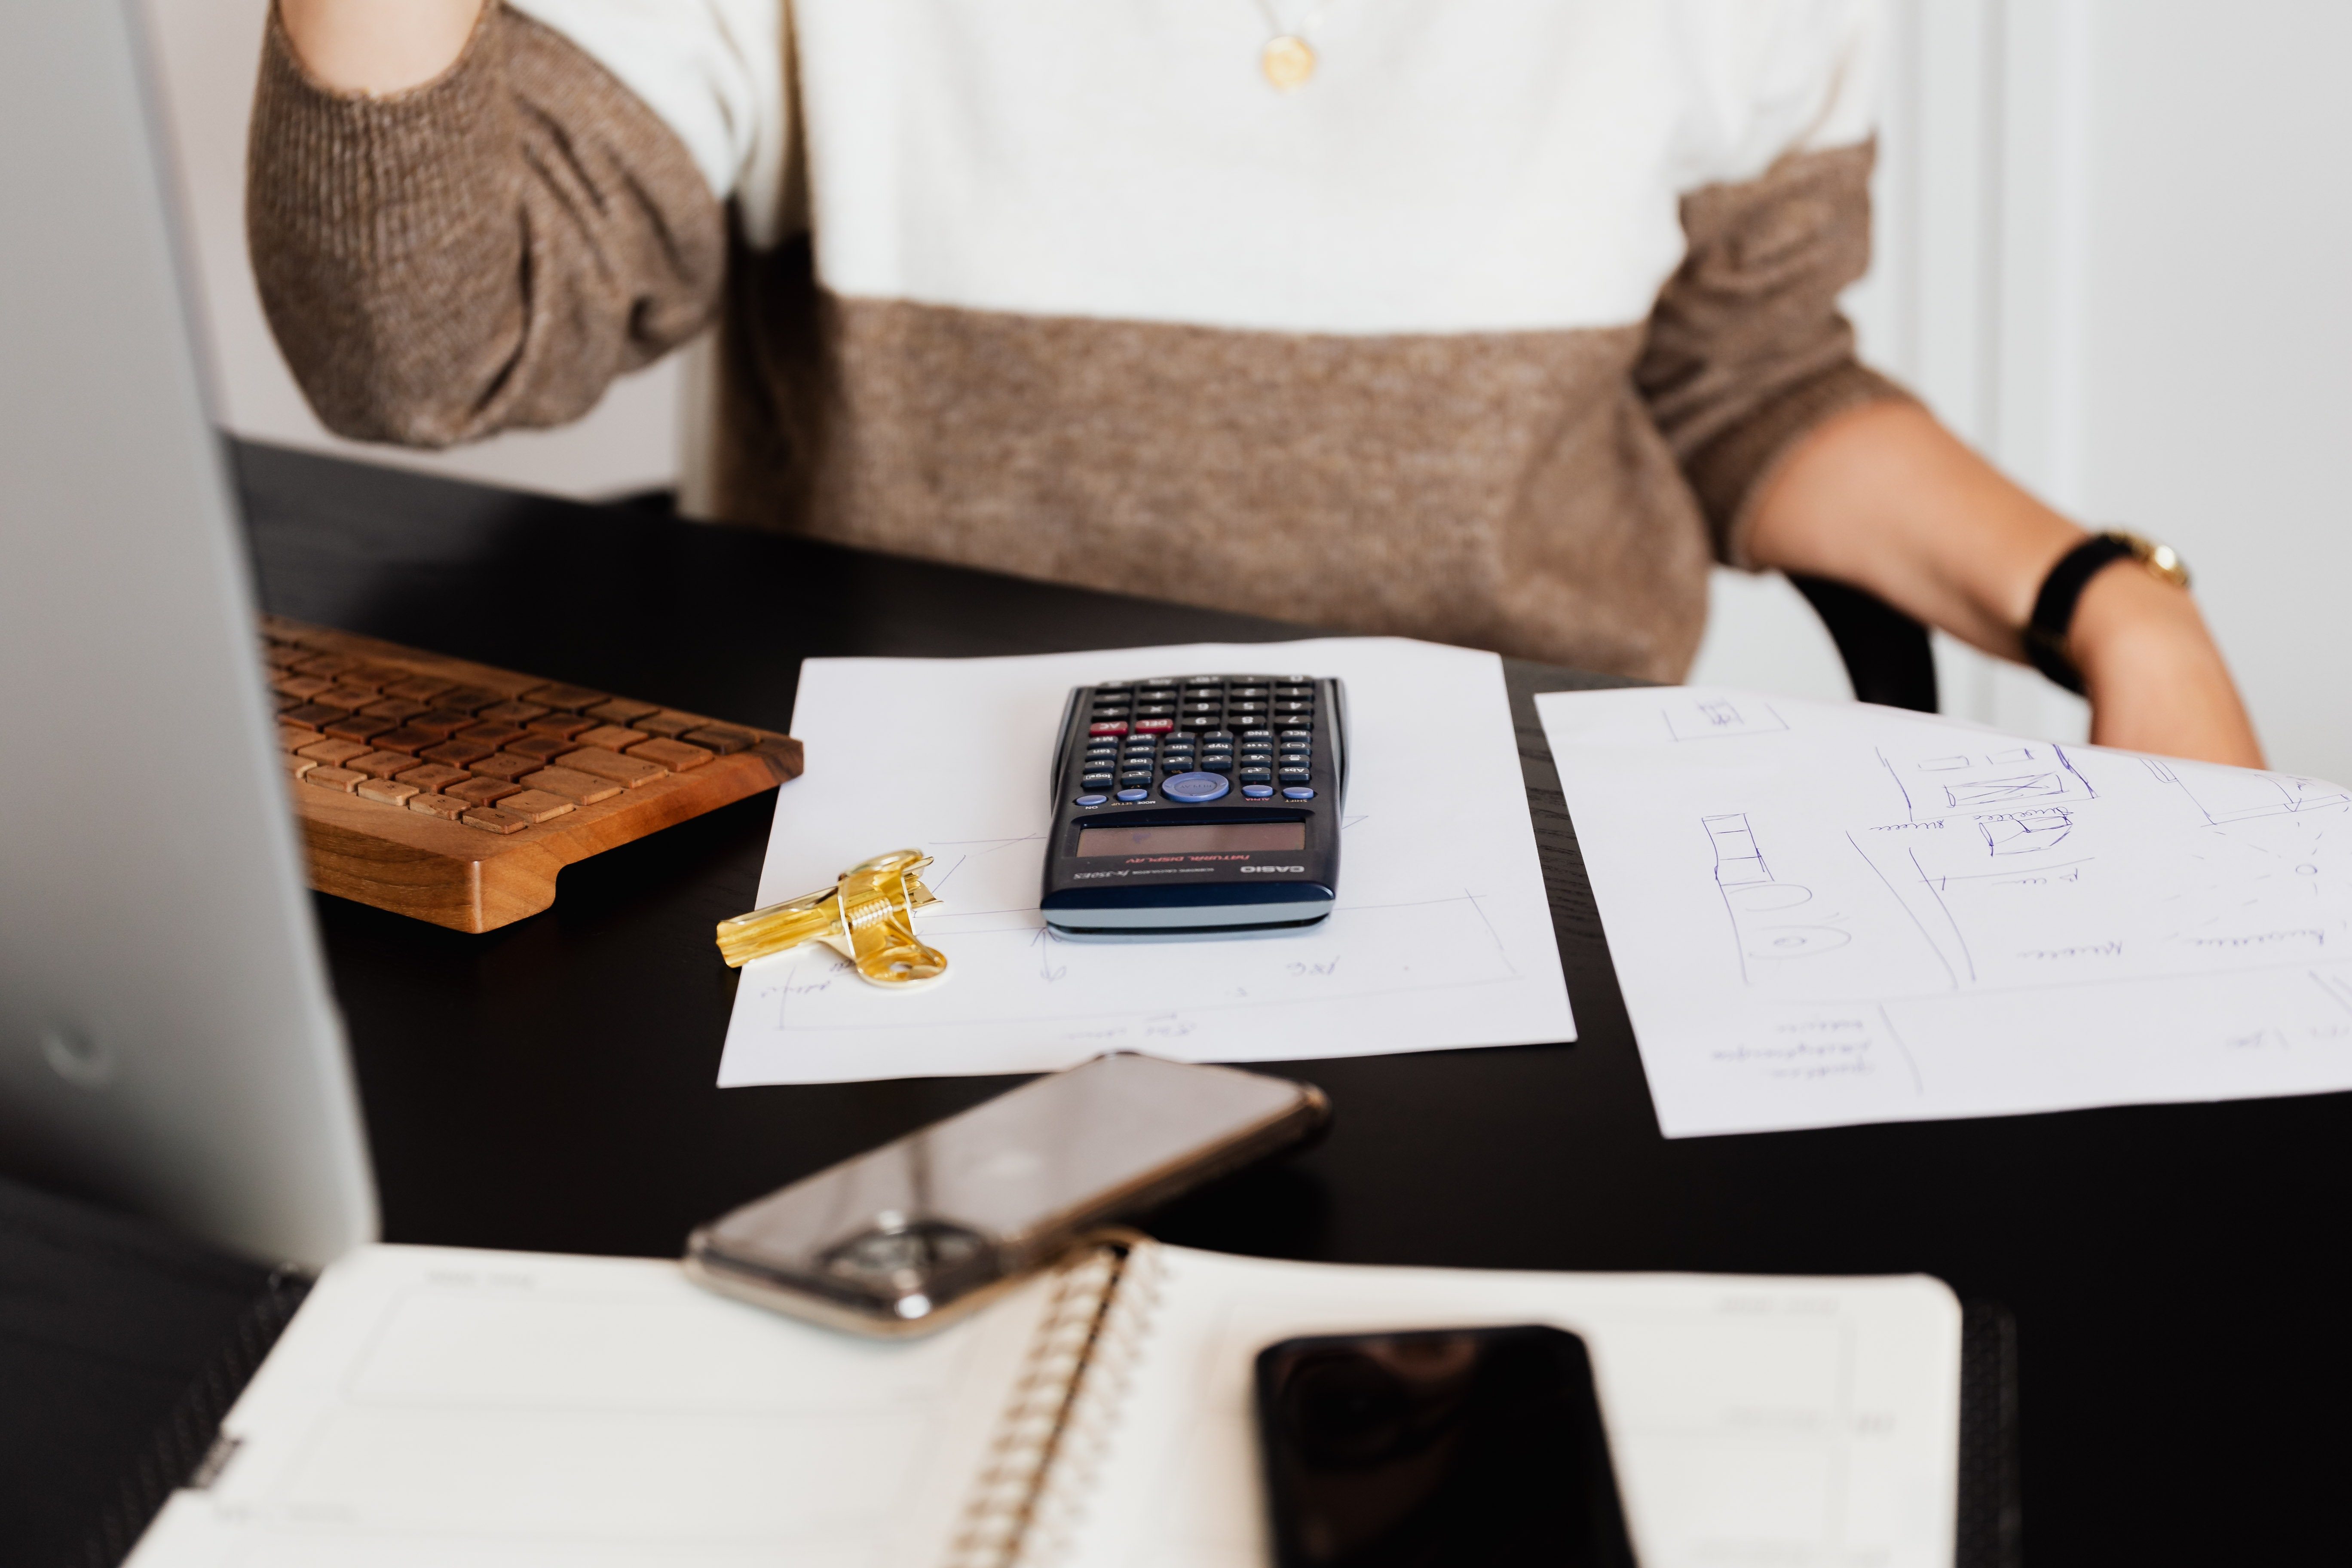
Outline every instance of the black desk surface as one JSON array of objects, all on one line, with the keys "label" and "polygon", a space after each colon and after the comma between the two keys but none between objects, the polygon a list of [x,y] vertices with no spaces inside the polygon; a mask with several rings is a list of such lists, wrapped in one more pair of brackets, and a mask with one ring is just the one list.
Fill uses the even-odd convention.
[{"label": "black desk surface", "polygon": [[[1581,1040],[1568,1046],[1306,1062],[1294,1070],[1329,1091],[1337,1114],[1328,1141],[1295,1162],[1237,1178],[1161,1215],[1150,1228],[1188,1245],[1310,1259],[1538,1268],[1937,1274],[1964,1297],[2006,1303],[2019,1323],[2026,1531],[2036,1561],[2352,1560],[2352,1513],[2338,1505],[2352,1451],[2341,1410],[2352,1384],[2342,1223],[2352,1191],[2352,1096],[2170,1107],[1675,1141],[1662,1139],[1530,695],[1601,681],[1529,664],[1508,667],[1530,798]],[[553,910],[488,936],[465,937],[322,896],[317,905],[372,1131],[388,1240],[674,1257],[692,1224],[1003,1089],[1001,1078],[718,1090],[713,1082],[736,978],[715,956],[712,925],[751,906],[773,796],[761,796],[565,871]],[[239,453],[266,607],[294,616],[778,729],[789,729],[799,659],[820,655],[961,656],[1297,635],[1265,621],[923,565],[622,509],[589,508],[260,447]]]}]

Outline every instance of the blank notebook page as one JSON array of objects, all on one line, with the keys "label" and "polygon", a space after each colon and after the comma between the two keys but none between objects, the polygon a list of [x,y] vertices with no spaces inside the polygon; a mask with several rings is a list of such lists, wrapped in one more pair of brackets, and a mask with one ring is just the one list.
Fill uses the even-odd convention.
[{"label": "blank notebook page", "polygon": [[794,1321],[705,1291],[668,1262],[382,1246],[352,1254],[327,1273],[223,1428],[236,1447],[208,1489],[180,1491],[131,1560],[139,1568],[421,1563],[477,1568],[776,1563],[833,1567],[941,1559],[1046,1298],[1035,1280],[978,1317],[927,1339],[872,1342]]}]

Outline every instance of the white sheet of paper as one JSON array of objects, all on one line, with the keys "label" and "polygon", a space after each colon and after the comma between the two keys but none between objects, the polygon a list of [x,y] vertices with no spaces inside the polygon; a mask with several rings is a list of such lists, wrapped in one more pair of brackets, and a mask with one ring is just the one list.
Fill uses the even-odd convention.
[{"label": "white sheet of paper", "polygon": [[1770,1279],[1688,1275],[1573,1274],[1299,1264],[1158,1247],[1164,1267],[1102,1459],[1065,1562],[1097,1568],[1255,1568],[1270,1562],[1254,1405],[1254,1358],[1266,1346],[1302,1335],[1486,1324],[1550,1323],[1581,1334],[1591,1352],[1622,1497],[1639,1560],[1651,1568],[1698,1568],[1724,1564],[1878,1564],[1885,1568],[1948,1568],[1955,1537],[1962,1311],[1949,1289],[1933,1278]]},{"label": "white sheet of paper", "polygon": [[1667,1137],[2327,1091],[2352,1088],[2352,795],[2317,780],[2026,739],[1900,710],[1685,688],[1545,694],[1538,699],[1664,1131]]},{"label": "white sheet of paper", "polygon": [[[939,985],[905,994],[866,984],[830,949],[815,943],[745,966],[720,1067],[721,1086],[1052,1070],[1118,1048],[1194,1061],[1275,1060],[1571,1040],[1574,1037],[1499,661],[1494,655],[1400,638],[1333,638],[1280,644],[1203,645],[963,660],[816,659],[803,665],[793,730],[807,747],[808,773],[782,788],[759,897],[763,903],[829,885],[843,868],[887,850],[918,846],[936,858],[926,882],[946,901],[919,917],[919,929],[951,963]],[[1221,941],[1071,942],[1047,933],[1039,908],[1055,736],[1069,689],[1109,679],[1265,669],[1336,676],[1347,684],[1349,766],[1337,910],[1322,925],[1296,932]]]}]

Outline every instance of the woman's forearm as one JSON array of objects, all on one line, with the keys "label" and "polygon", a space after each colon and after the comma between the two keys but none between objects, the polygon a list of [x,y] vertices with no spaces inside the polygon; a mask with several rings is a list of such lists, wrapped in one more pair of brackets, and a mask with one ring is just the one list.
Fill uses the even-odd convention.
[{"label": "woman's forearm", "polygon": [[383,96],[427,83],[448,68],[463,52],[486,0],[278,0],[280,19],[300,61],[320,83],[338,90]]},{"label": "woman's forearm", "polygon": [[[1865,406],[1832,419],[1810,435],[1773,477],[1754,514],[1747,545],[1757,563],[1849,583],[1987,651],[2015,660],[2023,657],[2021,632],[2049,568],[2084,538],[2084,531],[2009,480],[1916,405],[1888,402]],[[2189,595],[2125,561],[2098,573],[2082,594],[2066,651],[2083,674],[2093,708],[2093,740],[2102,744],[2259,766],[2261,751],[2223,661]]]}]

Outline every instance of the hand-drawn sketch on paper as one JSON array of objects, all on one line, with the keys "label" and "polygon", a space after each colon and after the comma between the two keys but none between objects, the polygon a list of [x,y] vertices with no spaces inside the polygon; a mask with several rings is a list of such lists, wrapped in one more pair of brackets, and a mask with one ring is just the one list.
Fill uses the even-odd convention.
[{"label": "hand-drawn sketch on paper", "polygon": [[1729,913],[1745,977],[1751,985],[1759,983],[1759,966],[1822,954],[1844,946],[1853,939],[1841,916],[1814,910],[1814,894],[1809,888],[1775,879],[1758,848],[1745,814],[1733,814],[1702,819],[1717,849],[1716,879]]},{"label": "hand-drawn sketch on paper", "polygon": [[1787,726],[1770,704],[1758,698],[1710,692],[1684,694],[1689,700],[1668,701],[1660,710],[1668,731],[1675,742],[1785,732]]},{"label": "hand-drawn sketch on paper", "polygon": [[1664,1125],[1670,1135],[2352,1088],[2352,795],[2323,781],[2053,743],[1898,710],[1686,689],[1550,694],[1539,700]]}]

